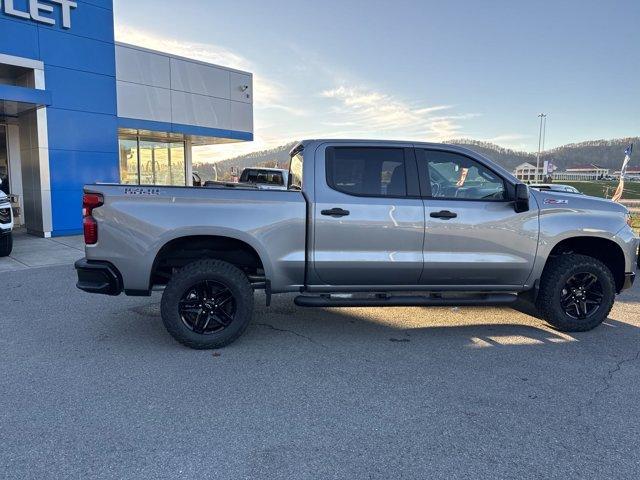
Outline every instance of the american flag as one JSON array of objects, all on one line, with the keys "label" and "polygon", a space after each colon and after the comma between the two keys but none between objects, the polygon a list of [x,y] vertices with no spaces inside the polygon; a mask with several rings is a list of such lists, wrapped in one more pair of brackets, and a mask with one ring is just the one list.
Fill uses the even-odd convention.
[{"label": "american flag", "polygon": [[624,191],[624,180],[628,167],[633,149],[633,144],[630,144],[625,150],[625,159],[624,159],[620,174],[620,182],[611,200],[618,203],[621,199]]}]

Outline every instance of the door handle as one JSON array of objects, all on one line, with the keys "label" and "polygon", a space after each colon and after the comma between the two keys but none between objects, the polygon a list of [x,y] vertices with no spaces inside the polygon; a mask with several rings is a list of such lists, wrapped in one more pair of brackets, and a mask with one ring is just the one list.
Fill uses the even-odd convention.
[{"label": "door handle", "polygon": [[326,210],[322,210],[321,213],[324,216],[330,216],[335,218],[339,218],[344,216],[348,216],[350,213],[349,211],[341,209],[342,208],[332,208],[334,209]]},{"label": "door handle", "polygon": [[441,210],[443,211],[435,212],[430,213],[430,217],[434,218],[438,218],[446,220],[457,218],[457,214],[453,212],[446,210]]}]

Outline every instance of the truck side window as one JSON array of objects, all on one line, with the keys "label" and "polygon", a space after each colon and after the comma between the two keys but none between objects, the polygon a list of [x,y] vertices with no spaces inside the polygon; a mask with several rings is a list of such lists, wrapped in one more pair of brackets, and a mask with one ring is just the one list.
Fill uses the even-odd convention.
[{"label": "truck side window", "polygon": [[326,166],[326,176],[328,185],[335,190],[351,195],[362,196],[393,197],[406,197],[407,191],[405,169],[404,150],[399,148],[344,147],[331,147],[327,149]]},{"label": "truck side window", "polygon": [[288,189],[291,190],[302,190],[303,186],[303,154],[301,150],[291,157],[289,170]]},{"label": "truck side window", "polygon": [[484,200],[504,200],[506,196],[506,191],[503,179],[481,164],[466,156],[451,152],[425,150],[425,155],[428,166],[428,171],[431,188],[431,194],[432,198],[453,199]]}]

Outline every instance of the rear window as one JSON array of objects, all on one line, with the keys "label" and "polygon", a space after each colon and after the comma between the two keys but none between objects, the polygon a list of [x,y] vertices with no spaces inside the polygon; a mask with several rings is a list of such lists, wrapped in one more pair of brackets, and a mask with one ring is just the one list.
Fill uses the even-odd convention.
[{"label": "rear window", "polygon": [[395,197],[406,196],[407,192],[405,168],[404,150],[397,148],[381,148],[329,147],[327,151],[326,163],[327,181],[328,185],[335,190],[351,195],[362,196]]},{"label": "rear window", "polygon": [[244,170],[240,180],[241,182],[282,186],[284,185],[284,180],[282,172],[274,171],[263,170],[253,169]]}]

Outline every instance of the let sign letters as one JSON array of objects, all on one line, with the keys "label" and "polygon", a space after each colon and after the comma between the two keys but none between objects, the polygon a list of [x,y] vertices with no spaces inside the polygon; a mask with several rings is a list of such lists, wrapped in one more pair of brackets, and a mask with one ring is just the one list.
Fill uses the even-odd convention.
[{"label": "let sign letters", "polygon": [[56,25],[56,21],[53,15],[54,9],[61,9],[62,15],[62,27],[66,29],[71,29],[71,14],[72,10],[77,8],[77,2],[69,0],[0,0],[0,6],[2,11],[7,15],[19,18],[30,20],[49,25]]}]

